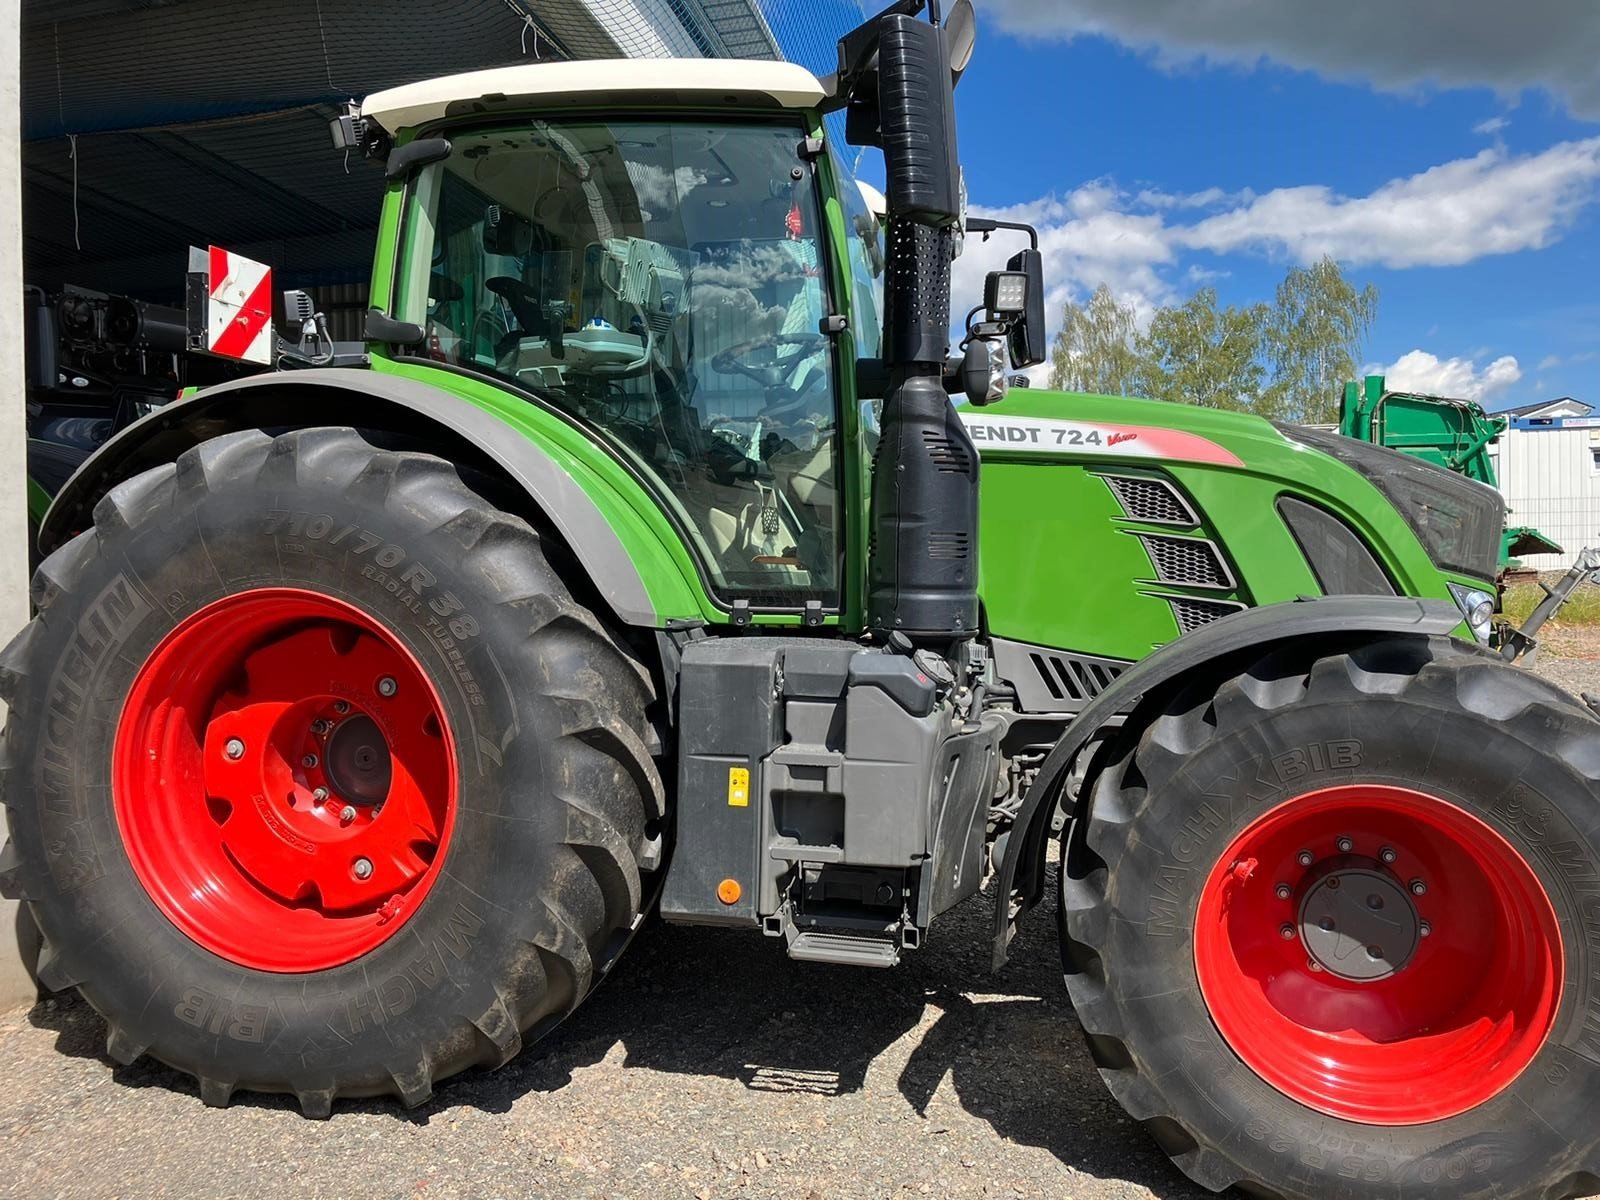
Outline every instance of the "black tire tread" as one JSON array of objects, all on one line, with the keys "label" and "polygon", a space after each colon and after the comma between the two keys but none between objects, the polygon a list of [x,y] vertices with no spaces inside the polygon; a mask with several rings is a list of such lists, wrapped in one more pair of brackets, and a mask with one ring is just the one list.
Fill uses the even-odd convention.
[{"label": "black tire tread", "polygon": [[[1112,1094],[1193,1181],[1218,1192],[1234,1187],[1265,1200],[1290,1200],[1279,1188],[1252,1176],[1220,1146],[1209,1145],[1171,1109],[1154,1080],[1154,1071],[1129,1041],[1118,988],[1109,983],[1103,955],[1109,924],[1118,919],[1107,888],[1120,860],[1138,850],[1137,829],[1153,788],[1168,780],[1210,741],[1245,726],[1265,712],[1293,705],[1415,690],[1449,696],[1461,707],[1534,732],[1574,771],[1592,780],[1600,777],[1594,716],[1556,686],[1526,672],[1509,670],[1495,656],[1447,638],[1411,638],[1383,640],[1307,661],[1302,652],[1277,650],[1226,681],[1199,680],[1171,699],[1169,708],[1135,735],[1123,739],[1087,789],[1088,808],[1069,829],[1061,877],[1062,952],[1069,992],[1096,1066]],[[1561,1188],[1600,1177],[1600,1162],[1553,1187],[1549,1195],[1574,1196],[1586,1193]]]},{"label": "black tire tread", "polygon": [[[0,654],[0,696],[17,711],[29,701],[28,676],[50,665],[35,662],[38,630],[52,620],[51,608],[76,590],[87,565],[151,523],[170,522],[202,492],[260,484],[299,485],[314,483],[367,491],[373,499],[433,529],[448,529],[461,546],[461,571],[492,571],[501,592],[528,609],[529,631],[517,651],[538,663],[582,664],[588,684],[580,694],[564,694],[570,681],[551,677],[549,690],[570,717],[550,735],[550,750],[563,756],[573,789],[563,797],[576,882],[529,908],[545,919],[527,937],[529,952],[520,978],[498,981],[485,1007],[458,1012],[458,1028],[439,1033],[436,1047],[418,1060],[388,1067],[392,1093],[409,1106],[424,1103],[438,1080],[478,1061],[498,1066],[521,1050],[525,1030],[550,1028],[577,1006],[598,979],[592,963],[616,932],[632,924],[644,891],[638,862],[646,823],[664,812],[665,792],[655,762],[646,749],[648,707],[656,698],[651,674],[595,616],[579,605],[541,552],[539,534],[523,519],[495,509],[467,487],[450,463],[427,454],[375,448],[351,428],[319,428],[272,436],[253,429],[213,439],[114,487],[95,507],[93,527],[46,557],[33,578],[36,617]],[[38,980],[53,991],[81,985],[93,1004],[94,986],[75,969],[71,947],[45,940],[39,953]],[[339,1079],[304,1077],[286,1081],[306,1117],[326,1117],[342,1092]],[[271,1087],[270,1080],[217,1080],[180,1062],[171,1064],[196,1076],[206,1104],[226,1104],[235,1091]],[[131,1062],[146,1051],[109,1020],[107,1051],[117,1062]],[[20,895],[26,890],[27,864],[13,864],[10,848],[0,860],[0,885]],[[9,808],[17,803],[16,782],[0,764],[0,794]],[[18,733],[19,722],[12,718],[0,738],[2,748]],[[556,1012],[540,1004],[547,996],[559,998]],[[565,904],[571,892],[585,903]]]}]

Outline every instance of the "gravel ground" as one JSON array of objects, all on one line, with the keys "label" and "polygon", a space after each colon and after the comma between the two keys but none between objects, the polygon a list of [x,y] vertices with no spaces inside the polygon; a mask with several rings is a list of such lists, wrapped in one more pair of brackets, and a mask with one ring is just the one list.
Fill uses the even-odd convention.
[{"label": "gravel ground", "polygon": [[[1197,1199],[1207,1194],[1189,1185],[1105,1094],[1081,1043],[1057,970],[1053,910],[1029,918],[1005,972],[986,973],[989,906],[981,896],[941,920],[927,946],[894,971],[874,972],[791,963],[771,941],[716,930],[648,928],[603,989],[561,1030],[499,1072],[459,1077],[418,1111],[377,1103],[341,1103],[327,1123],[307,1122],[282,1098],[245,1096],[223,1111],[204,1109],[188,1079],[147,1062],[113,1070],[102,1054],[103,1025],[85,1004],[67,995],[0,1015],[0,1045],[9,1085],[0,1113],[0,1196],[30,1197],[496,1197],[776,1197],[823,1200],[863,1197],[1050,1197],[1054,1200]],[[1600,691],[1600,660],[1587,645],[1545,654],[1538,670],[1572,691]]]}]

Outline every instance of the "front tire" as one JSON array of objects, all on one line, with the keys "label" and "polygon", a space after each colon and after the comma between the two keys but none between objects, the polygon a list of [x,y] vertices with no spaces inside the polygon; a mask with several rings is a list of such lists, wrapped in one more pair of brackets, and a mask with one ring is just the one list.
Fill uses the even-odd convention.
[{"label": "front tire", "polygon": [[572,1010],[607,970],[636,926],[646,893],[639,863],[662,818],[662,786],[646,746],[650,677],[552,571],[530,526],[488,505],[441,459],[375,448],[352,429],[310,429],[275,438],[253,431],[220,437],[115,488],[96,508],[94,527],[48,558],[33,582],[37,617],[0,656],[0,692],[10,705],[0,782],[11,838],[0,883],[29,902],[44,939],[37,973],[49,988],[77,986],[107,1021],[107,1054],[125,1064],[146,1053],[196,1077],[206,1103],[224,1104],[236,1089],[295,1093],[306,1115],[326,1116],[335,1097],[397,1094],[408,1106],[428,1099],[434,1082],[472,1065],[498,1066]]},{"label": "front tire", "polygon": [[1219,686],[1193,686],[1131,735],[1093,784],[1088,809],[1073,826],[1063,872],[1062,920],[1069,989],[1105,1082],[1193,1180],[1218,1191],[1236,1184],[1255,1196],[1426,1199],[1592,1194],[1600,1174],[1600,1022],[1600,805],[1600,723],[1552,686],[1445,639],[1388,639],[1314,661],[1279,652]]}]

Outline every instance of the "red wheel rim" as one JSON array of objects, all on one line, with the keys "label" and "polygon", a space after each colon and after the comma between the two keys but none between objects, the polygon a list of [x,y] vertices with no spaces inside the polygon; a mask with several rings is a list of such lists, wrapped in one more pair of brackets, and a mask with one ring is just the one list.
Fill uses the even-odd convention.
[{"label": "red wheel rim", "polygon": [[1334,1117],[1375,1125],[1407,1125],[1449,1118],[1487,1102],[1520,1075],[1544,1044],[1559,1006],[1564,957],[1558,922],[1546,892],[1524,858],[1493,828],[1452,803],[1403,787],[1360,784],[1323,789],[1282,802],[1240,833],[1209,874],[1197,910],[1194,953],[1199,986],[1215,1024],[1234,1052],[1264,1080],[1295,1101]]},{"label": "red wheel rim", "polygon": [[154,902],[179,929],[204,948],[240,965],[268,971],[309,972],[348,963],[392,937],[418,907],[441,871],[457,802],[455,754],[437,693],[413,655],[380,623],[344,601],[300,589],[262,589],[225,597],[187,618],[160,643],[136,676],[117,728],[113,764],[113,800],[117,823],[135,873]]}]

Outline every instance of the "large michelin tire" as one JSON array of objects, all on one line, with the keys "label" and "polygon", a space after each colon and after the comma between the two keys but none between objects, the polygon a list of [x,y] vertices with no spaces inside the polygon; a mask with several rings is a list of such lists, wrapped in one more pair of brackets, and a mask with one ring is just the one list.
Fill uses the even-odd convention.
[{"label": "large michelin tire", "polygon": [[1274,653],[1230,680],[1192,686],[1130,732],[1096,780],[1069,837],[1061,886],[1068,987],[1102,1076],[1120,1102],[1198,1184],[1268,1197],[1410,1200],[1552,1199],[1600,1192],[1600,1018],[1600,722],[1561,691],[1456,642],[1402,637],[1310,660],[1301,652]]},{"label": "large michelin tire", "polygon": [[253,431],[219,437],[117,487],[96,508],[93,527],[49,557],[34,578],[35,619],[0,656],[0,692],[9,705],[0,782],[10,833],[0,884],[29,903],[44,940],[37,975],[51,989],[77,987],[107,1022],[107,1054],[125,1064],[145,1053],[195,1077],[206,1103],[224,1104],[236,1090],[294,1093],[306,1115],[327,1115],[335,1098],[395,1094],[410,1106],[428,1099],[434,1082],[474,1065],[496,1067],[572,1011],[614,961],[640,919],[658,846],[664,794],[647,746],[651,678],[551,569],[532,527],[485,502],[441,459],[377,448],[352,429],[321,428],[272,437]]}]

